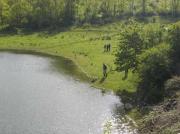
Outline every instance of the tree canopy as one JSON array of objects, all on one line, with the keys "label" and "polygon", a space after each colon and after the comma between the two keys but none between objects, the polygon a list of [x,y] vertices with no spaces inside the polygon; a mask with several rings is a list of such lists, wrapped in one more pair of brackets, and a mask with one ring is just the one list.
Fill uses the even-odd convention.
[{"label": "tree canopy", "polygon": [[22,27],[27,26],[37,28],[52,26],[56,26],[60,27],[61,26],[74,24],[93,23],[104,23],[112,21],[113,19],[117,19],[121,18],[125,16],[152,16],[161,15],[168,16],[166,15],[177,17],[180,13],[180,0],[0,0],[0,24],[3,25],[7,24],[11,26],[18,27]]}]

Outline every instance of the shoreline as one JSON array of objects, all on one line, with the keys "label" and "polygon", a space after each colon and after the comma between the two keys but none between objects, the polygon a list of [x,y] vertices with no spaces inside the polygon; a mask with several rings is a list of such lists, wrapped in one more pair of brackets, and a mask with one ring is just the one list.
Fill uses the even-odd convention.
[{"label": "shoreline", "polygon": [[[90,77],[85,74],[87,73],[82,72],[82,71],[79,65],[72,60],[71,58],[63,57],[63,56],[50,53],[43,52],[41,51],[34,50],[30,49],[32,50],[26,49],[27,50],[23,49],[1,49],[0,47],[0,53],[3,52],[18,54],[27,54],[39,56],[44,57],[55,58],[59,59],[57,58],[62,58],[68,60],[74,64],[89,80],[86,81],[91,85],[89,86],[91,86],[97,89],[102,91],[104,93],[109,93],[121,98],[122,96],[118,94],[112,90],[110,89],[100,88],[92,84],[94,83],[91,82],[92,78],[90,78]],[[138,127],[135,119],[134,119],[128,115],[128,111],[125,110],[125,111],[124,115],[123,115],[126,120],[131,124],[132,128],[137,129]],[[123,104],[125,104],[122,101],[120,102]],[[123,108],[125,109],[125,107]]]},{"label": "shoreline", "polygon": [[18,54],[29,54],[34,55],[47,57],[54,58],[62,58],[70,61],[76,66],[77,66],[78,69],[88,78],[88,82],[90,85],[91,86],[98,89],[106,92],[107,91],[115,94],[116,95],[118,94],[111,89],[102,88],[97,86],[92,83],[94,82],[90,82],[93,80],[93,77],[91,76],[86,72],[84,70],[77,62],[69,57],[67,57],[55,54],[56,53],[49,53],[41,51],[30,49],[4,49],[0,48],[0,52],[6,52]]}]

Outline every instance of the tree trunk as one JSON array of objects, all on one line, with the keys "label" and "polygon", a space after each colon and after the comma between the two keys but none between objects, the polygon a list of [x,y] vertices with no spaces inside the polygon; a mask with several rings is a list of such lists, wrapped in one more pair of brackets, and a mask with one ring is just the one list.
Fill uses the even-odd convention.
[{"label": "tree trunk", "polygon": [[142,15],[145,16],[146,14],[146,0],[142,0]]}]

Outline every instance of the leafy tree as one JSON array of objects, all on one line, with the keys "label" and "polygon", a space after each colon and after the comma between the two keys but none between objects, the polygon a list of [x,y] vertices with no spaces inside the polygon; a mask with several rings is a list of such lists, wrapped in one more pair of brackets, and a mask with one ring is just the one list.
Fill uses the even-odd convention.
[{"label": "leafy tree", "polygon": [[10,20],[11,18],[10,25],[13,26],[20,26],[28,23],[28,17],[31,13],[32,9],[31,5],[25,0],[20,0],[18,1],[14,4],[12,6],[10,10],[10,15],[11,13]]},{"label": "leafy tree", "polygon": [[137,71],[138,73],[140,78],[139,85],[139,91],[140,101],[148,103],[155,103],[159,101],[163,98],[164,94],[164,82],[170,77],[171,71],[170,64],[171,66],[171,61],[169,57],[169,53],[170,49],[169,45],[165,44],[162,44],[155,47],[149,49],[144,52],[139,56],[139,60],[140,64],[139,63]]},{"label": "leafy tree", "polygon": [[65,0],[64,16],[64,21],[66,25],[72,24],[75,18],[75,3],[76,5],[75,0]]},{"label": "leafy tree", "polygon": [[171,58],[173,61],[171,66],[172,66],[173,73],[176,75],[177,73],[179,76],[180,72],[179,70],[180,64],[180,23],[179,23],[172,25],[170,29],[169,35],[169,39],[171,46],[172,49],[171,54]]},{"label": "leafy tree", "polygon": [[107,17],[111,16],[110,5],[110,1],[108,0],[103,0],[100,5],[100,7],[99,11],[101,14],[103,18],[107,18]]},{"label": "leafy tree", "polygon": [[0,0],[0,24],[7,24],[9,19],[10,13],[10,8],[7,2],[7,1],[4,0]]},{"label": "leafy tree", "polygon": [[145,15],[146,13],[146,0],[142,0],[142,15]]},{"label": "leafy tree", "polygon": [[145,26],[144,26],[142,34],[143,40],[143,44],[145,48],[146,49],[150,48],[156,45],[158,45],[163,41],[163,37],[165,32],[162,26],[163,25],[157,24],[149,24]]},{"label": "leafy tree", "polygon": [[143,45],[143,41],[140,35],[141,29],[141,28],[138,24],[134,23],[127,26],[123,32],[122,30],[121,37],[119,47],[116,54],[116,59],[115,63],[117,66],[117,71],[125,71],[125,78],[127,78],[128,72],[129,69],[135,70],[137,68],[138,60],[137,62],[137,57],[142,51]]},{"label": "leafy tree", "polygon": [[178,9],[180,2],[179,0],[171,0],[172,8],[171,6],[172,12],[172,16],[177,16]]},{"label": "leafy tree", "polygon": [[125,16],[129,17],[134,16],[139,14],[144,15],[141,17],[145,17],[145,15],[171,15],[175,17],[180,14],[180,0],[0,0],[0,23],[2,23],[16,27],[22,27],[27,26],[30,28],[56,27],[59,27],[67,25],[71,25],[75,23],[78,24],[89,23],[93,23],[99,24],[109,22],[113,20],[113,19],[117,19],[121,18]]},{"label": "leafy tree", "polygon": [[[60,16],[59,17],[59,13],[61,13],[61,7],[59,2],[61,1],[55,0],[50,0],[52,1],[46,0],[35,0],[32,2],[33,10],[34,8],[33,12],[33,16],[31,22],[32,25],[33,23],[33,27],[37,27],[40,28],[49,26],[54,25],[56,25],[57,22]],[[59,6],[59,10],[58,11],[57,6]]]}]

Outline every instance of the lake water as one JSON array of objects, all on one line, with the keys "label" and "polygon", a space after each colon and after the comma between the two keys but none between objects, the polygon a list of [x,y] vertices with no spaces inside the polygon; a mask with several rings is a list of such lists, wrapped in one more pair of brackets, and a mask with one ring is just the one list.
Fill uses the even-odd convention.
[{"label": "lake water", "polygon": [[101,91],[90,86],[87,82],[79,81],[79,78],[85,80],[86,78],[77,68],[72,62],[62,58],[50,58],[41,56],[26,54],[18,54],[5,52],[1,52],[0,55],[0,134],[102,134],[111,130],[113,134],[131,134],[135,133],[131,128],[128,123],[124,123],[125,119],[121,118],[120,110],[122,106],[119,98],[111,93],[107,93],[103,94]]}]

